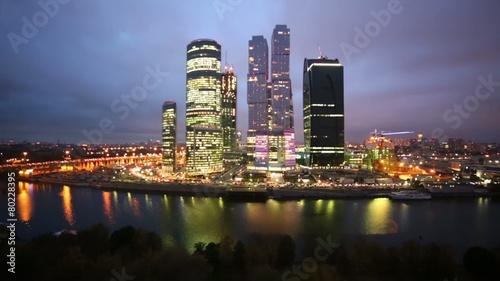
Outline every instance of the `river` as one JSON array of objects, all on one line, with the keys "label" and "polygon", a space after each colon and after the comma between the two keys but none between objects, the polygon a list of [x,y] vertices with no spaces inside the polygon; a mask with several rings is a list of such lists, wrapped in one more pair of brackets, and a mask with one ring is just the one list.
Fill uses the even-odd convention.
[{"label": "river", "polygon": [[[458,257],[469,247],[475,245],[492,248],[500,245],[500,202],[490,198],[462,198],[404,202],[391,200],[386,198],[363,199],[310,200],[251,202],[234,202],[219,198],[187,197],[97,190],[89,187],[72,187],[64,185],[18,182],[16,198],[18,219],[16,230],[18,237],[26,238],[63,229],[83,229],[101,222],[113,230],[129,225],[154,231],[161,236],[165,245],[179,245],[191,251],[196,242],[217,242],[226,235],[246,241],[253,234],[266,234],[287,233],[295,239],[299,248],[304,246],[305,241],[313,241],[330,236],[332,240],[341,242],[346,238],[362,235],[379,241],[388,246],[396,245],[410,239],[420,239],[424,242],[445,243],[452,246]],[[7,218],[6,207],[1,216],[3,223]],[[2,193],[0,199],[6,203],[8,198]]]}]

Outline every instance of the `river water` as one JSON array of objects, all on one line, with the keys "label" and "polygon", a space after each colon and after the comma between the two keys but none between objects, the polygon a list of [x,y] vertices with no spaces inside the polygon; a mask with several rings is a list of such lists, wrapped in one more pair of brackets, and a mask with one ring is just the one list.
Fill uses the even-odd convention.
[{"label": "river water", "polygon": [[[492,248],[500,245],[500,202],[489,198],[464,198],[403,202],[383,198],[371,199],[301,200],[292,201],[234,202],[219,198],[206,198],[108,191],[103,191],[91,188],[39,183],[18,182],[17,195],[17,209],[18,221],[16,229],[18,237],[26,238],[63,229],[83,229],[101,222],[113,230],[129,225],[154,231],[162,237],[164,244],[181,246],[191,251],[196,242],[217,242],[226,235],[245,241],[254,234],[268,234],[287,233],[295,239],[299,248],[306,242],[330,236],[332,240],[341,242],[346,238],[362,235],[379,241],[388,246],[396,245],[410,239],[420,239],[424,242],[445,243],[453,247],[458,257],[469,247],[475,245]],[[0,217],[4,223],[8,217],[6,208]],[[6,207],[7,196],[3,193],[0,198]]]}]

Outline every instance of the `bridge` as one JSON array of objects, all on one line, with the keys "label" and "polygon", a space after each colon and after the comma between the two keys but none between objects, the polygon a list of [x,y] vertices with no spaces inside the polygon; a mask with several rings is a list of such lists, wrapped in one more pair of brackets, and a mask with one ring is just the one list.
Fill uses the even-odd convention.
[{"label": "bridge", "polygon": [[128,156],[106,157],[101,158],[81,159],[42,162],[30,163],[6,164],[0,166],[0,172],[15,172],[22,176],[28,177],[30,176],[54,172],[78,170],[87,170],[89,171],[94,170],[100,167],[112,167],[116,165],[145,164],[146,163],[160,161],[162,156],[158,154],[146,154],[148,155]]}]

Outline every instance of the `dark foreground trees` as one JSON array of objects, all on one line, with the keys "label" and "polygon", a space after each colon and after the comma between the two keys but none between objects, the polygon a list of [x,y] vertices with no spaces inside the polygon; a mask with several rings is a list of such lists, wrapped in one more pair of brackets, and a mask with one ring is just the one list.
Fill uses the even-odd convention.
[{"label": "dark foreground trees", "polygon": [[[361,237],[345,243],[335,250],[322,249],[318,252],[302,253],[306,256],[297,258],[295,241],[288,235],[254,235],[245,242],[227,237],[218,242],[205,243],[201,242],[195,244],[192,253],[178,247],[163,248],[161,238],[153,232],[128,226],[111,233],[107,227],[99,224],[87,229],[79,231],[77,235],[67,233],[57,236],[45,234],[16,245],[16,274],[12,275],[5,269],[0,274],[0,280],[128,280],[185,280],[189,281],[234,280],[288,280],[292,281],[305,280],[364,280],[424,280],[428,281],[459,280],[500,280],[498,273],[500,249],[490,250],[478,247],[472,247],[464,254],[463,265],[456,262],[450,247],[431,243],[423,244],[417,241],[408,241],[396,247],[387,248],[379,243]],[[6,253],[7,247],[6,243],[0,243],[0,250]]]}]

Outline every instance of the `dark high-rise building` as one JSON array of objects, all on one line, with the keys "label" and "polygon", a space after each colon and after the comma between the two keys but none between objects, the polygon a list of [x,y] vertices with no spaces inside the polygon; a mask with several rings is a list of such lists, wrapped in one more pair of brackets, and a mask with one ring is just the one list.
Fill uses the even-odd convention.
[{"label": "dark high-rise building", "polygon": [[325,57],[321,57],[317,59],[305,59],[304,64],[304,86],[303,90],[304,130],[305,152],[307,165],[316,168],[328,169],[341,165],[344,161],[344,77],[343,66],[339,63],[338,59],[332,60]]},{"label": "dark high-rise building", "polygon": [[163,104],[162,109],[162,146],[163,152],[162,165],[162,169],[164,174],[173,173],[176,171],[176,122],[177,116],[176,107],[176,103],[172,101],[168,101]]},{"label": "dark high-rise building", "polygon": [[[256,151],[256,143],[258,138],[260,143],[263,138],[268,136],[268,122],[267,80],[269,75],[268,47],[267,40],[262,36],[253,36],[249,42],[248,53],[247,95],[248,110],[249,114],[248,122],[247,145],[247,151],[248,157],[251,162],[255,162],[255,158],[267,158],[267,147],[257,149],[266,151],[259,151],[257,156],[255,155]],[[255,163],[263,169],[267,168],[267,163],[265,159],[259,160]]]},{"label": "dark high-rise building", "polygon": [[197,39],[188,44],[187,49],[187,82],[186,105],[186,139],[187,161],[186,169],[188,174],[203,174],[220,171],[223,167],[223,151],[221,121],[221,46],[216,41],[209,39]]},{"label": "dark high-rise building", "polygon": [[285,25],[276,25],[273,31],[271,49],[271,59],[270,104],[271,108],[270,111],[272,117],[268,141],[269,151],[268,171],[272,172],[280,172],[295,168],[295,141],[293,115],[293,105],[290,75],[290,29]]},{"label": "dark high-rise building", "polygon": [[224,152],[232,152],[236,151],[237,147],[236,124],[236,116],[237,94],[237,78],[234,73],[233,67],[226,67],[225,72],[221,76],[221,80],[222,102],[221,108],[222,112],[221,121],[223,136],[223,146]]},{"label": "dark high-rise building", "polygon": [[272,131],[281,131],[293,129],[293,106],[290,75],[290,29],[285,25],[277,25],[273,31],[271,49],[271,91],[272,123]]}]

